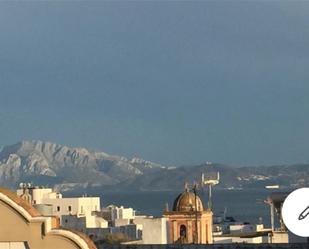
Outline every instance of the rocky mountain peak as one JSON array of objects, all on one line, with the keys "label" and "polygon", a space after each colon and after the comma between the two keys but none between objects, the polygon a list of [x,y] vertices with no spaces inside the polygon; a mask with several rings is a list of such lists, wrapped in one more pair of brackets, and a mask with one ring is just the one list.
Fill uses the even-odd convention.
[{"label": "rocky mountain peak", "polygon": [[183,182],[193,182],[199,180],[203,172],[209,175],[215,175],[220,171],[220,183],[217,188],[237,189],[248,188],[265,188],[266,185],[278,185],[286,187],[304,187],[309,180],[309,168],[307,164],[291,165],[283,165],[264,167],[230,167],[226,165],[218,164],[214,163],[183,167],[167,167],[136,157],[129,159],[125,157],[114,155],[110,155],[104,152],[96,151],[92,151],[85,148],[75,148],[48,142],[33,140],[35,141],[23,141],[13,145],[3,147],[2,151],[0,151],[0,185],[15,188],[21,182],[31,182],[38,185],[51,185],[66,190],[75,189],[94,188],[116,190],[178,190],[183,189]]},{"label": "rocky mountain peak", "polygon": [[[5,146],[0,153],[0,184],[4,185],[15,186],[20,181],[33,180],[48,184],[51,180],[54,183],[61,183],[65,182],[76,183],[85,182],[98,185],[113,185],[143,175],[145,171],[149,170],[148,163],[143,160],[129,160],[124,157],[110,155],[104,152],[92,152],[85,148],[75,148],[44,141],[36,140],[26,140],[13,145]],[[158,164],[153,163],[154,167]]]}]

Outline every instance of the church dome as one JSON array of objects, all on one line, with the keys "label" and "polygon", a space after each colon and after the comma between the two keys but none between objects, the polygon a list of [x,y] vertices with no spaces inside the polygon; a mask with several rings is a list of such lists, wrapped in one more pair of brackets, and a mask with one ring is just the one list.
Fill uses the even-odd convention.
[{"label": "church dome", "polygon": [[[173,211],[187,212],[190,211],[196,211],[196,207],[197,206],[197,211],[203,211],[203,204],[199,196],[194,194],[193,192],[189,192],[187,189],[186,191],[180,194],[175,200],[173,206]],[[197,205],[194,203],[196,202]]]}]

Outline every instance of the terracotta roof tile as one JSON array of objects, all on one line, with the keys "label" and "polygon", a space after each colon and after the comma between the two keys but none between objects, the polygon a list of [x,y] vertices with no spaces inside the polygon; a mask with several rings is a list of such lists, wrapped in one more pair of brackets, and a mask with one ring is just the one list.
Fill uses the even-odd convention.
[{"label": "terracotta roof tile", "polygon": [[4,188],[0,188],[0,193],[1,193],[5,195],[10,199],[23,208],[33,217],[43,216],[35,209],[35,208],[26,201],[21,198],[15,193],[9,190]]},{"label": "terracotta roof tile", "polygon": [[[3,188],[0,187],[0,193],[4,194],[5,195],[10,199],[27,211],[32,217],[38,217],[42,216],[37,210],[26,201],[20,197],[15,193],[7,189]],[[61,230],[67,230],[77,235],[85,241],[90,249],[97,249],[97,248],[92,240],[86,235],[80,232],[69,229],[65,229],[61,228]],[[52,217],[53,229],[55,228],[59,228],[59,219],[56,217]]]}]

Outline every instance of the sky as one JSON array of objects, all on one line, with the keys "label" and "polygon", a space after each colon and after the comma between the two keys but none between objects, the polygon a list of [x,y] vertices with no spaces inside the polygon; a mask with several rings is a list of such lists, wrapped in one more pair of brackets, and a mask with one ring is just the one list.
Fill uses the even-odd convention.
[{"label": "sky", "polygon": [[130,157],[136,156],[167,165],[193,165],[209,161],[235,165],[265,165],[303,163],[309,162],[309,45],[309,2],[303,1],[229,1],[19,1],[0,1],[0,145],[9,145],[22,140],[35,139],[73,146],[84,147]]}]

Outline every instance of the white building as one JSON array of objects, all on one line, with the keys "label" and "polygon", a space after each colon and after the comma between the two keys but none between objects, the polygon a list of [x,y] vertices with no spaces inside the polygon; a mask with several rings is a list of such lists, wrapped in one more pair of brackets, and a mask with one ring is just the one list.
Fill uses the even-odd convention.
[{"label": "white building", "polygon": [[156,218],[144,216],[136,216],[133,223],[137,224],[142,225],[142,244],[166,244],[168,243],[167,238],[169,237],[168,234],[169,229],[168,226],[168,219],[166,218]]},{"label": "white building", "polygon": [[132,208],[126,208],[122,206],[118,207],[114,205],[110,205],[103,209],[102,210],[103,212],[110,213],[110,220],[113,221],[117,219],[134,219],[135,217],[135,210]]},{"label": "white building", "polygon": [[60,217],[63,215],[75,215],[79,217],[87,215],[91,215],[92,212],[96,211],[100,211],[100,197],[87,197],[67,198],[63,198],[61,193],[55,192],[50,188],[43,188],[28,186],[23,185],[23,187],[17,190],[17,195],[22,196],[27,199],[34,205],[44,204],[47,205],[52,205],[52,214]]},{"label": "white building", "polygon": [[223,244],[240,243],[248,243],[253,244],[268,243],[268,237],[266,236],[255,236],[247,238],[237,237],[225,236],[221,236],[223,237],[214,237],[214,244]]},{"label": "white building", "polygon": [[78,217],[89,215],[94,211],[99,211],[100,209],[100,198],[98,197],[79,197],[75,198],[57,198],[45,199],[43,200],[44,204],[49,204],[53,206],[53,214],[58,216],[67,215],[75,215]]},{"label": "white building", "polygon": [[263,224],[232,224],[230,225],[229,226],[230,234],[250,233],[263,231],[264,229],[264,228]]},{"label": "white building", "polygon": [[168,232],[168,218],[154,218],[151,216],[136,216],[134,208],[126,208],[122,206],[118,207],[114,205],[111,205],[105,208],[102,208],[101,213],[102,217],[110,222],[112,226],[110,228],[111,233],[122,233],[126,235],[131,239],[136,241],[129,243],[148,244],[167,244]]},{"label": "white building", "polygon": [[104,219],[110,221],[110,224],[115,227],[118,227],[127,225],[132,224],[135,217],[135,210],[132,208],[126,208],[122,206],[118,207],[114,205],[110,205],[105,208],[102,208],[100,214]]},{"label": "white building", "polygon": [[93,228],[107,228],[108,226],[108,222],[102,218],[94,215],[88,215],[81,217],[79,217],[75,215],[63,215],[62,218],[62,226],[66,228],[75,229],[79,231],[85,231],[82,229]]}]

